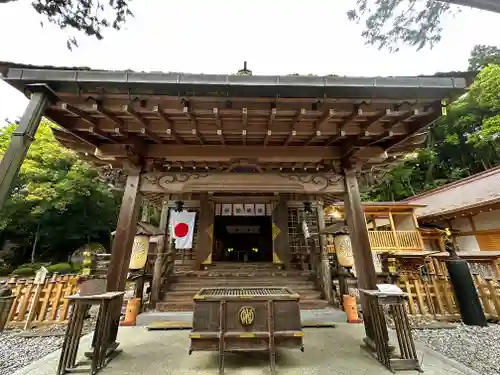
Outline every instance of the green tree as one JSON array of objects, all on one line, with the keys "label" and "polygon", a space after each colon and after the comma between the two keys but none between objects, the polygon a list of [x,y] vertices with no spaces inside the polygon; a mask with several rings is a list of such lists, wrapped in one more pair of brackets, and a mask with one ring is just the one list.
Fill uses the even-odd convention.
[{"label": "green tree", "polygon": [[398,51],[401,44],[409,45],[419,50],[427,46],[432,47],[441,40],[442,27],[441,23],[444,16],[456,13],[464,6],[468,6],[486,10],[500,12],[500,5],[493,5],[493,3],[480,0],[361,0],[356,0],[356,6],[347,13],[349,19],[358,22],[364,22],[365,26],[362,35],[365,39],[367,44],[374,45],[381,49],[386,48],[393,52]]},{"label": "green tree", "polygon": [[[19,244],[24,251],[19,256],[27,261],[33,249],[37,256],[56,260],[66,260],[67,255],[77,248],[91,242],[109,243],[109,235],[116,224],[118,204],[117,198],[107,186],[99,182],[97,172],[87,163],[79,159],[75,153],[61,146],[54,138],[50,129],[51,124],[43,120],[37,132],[37,138],[32,144],[13,187],[11,195],[0,215],[0,240],[8,239]],[[5,152],[16,125],[12,124],[2,129],[0,136],[0,157]]]},{"label": "green tree", "polygon": [[[467,95],[461,98],[449,106],[447,116],[439,120],[429,131],[426,148],[408,156],[404,162],[387,172],[381,182],[370,189],[363,199],[379,201],[397,201],[441,185],[488,169],[500,164],[500,65],[491,64],[485,67],[478,75]],[[478,66],[483,66],[484,62],[478,59]],[[489,60],[489,56],[485,56],[485,60]]]},{"label": "green tree", "polygon": [[469,61],[469,71],[479,71],[486,67],[487,65],[491,64],[495,64],[500,65],[500,50],[497,46],[480,45],[476,45],[473,49],[470,56]]},{"label": "green tree", "polygon": [[[51,23],[55,24],[62,29],[70,28],[89,36],[95,37],[100,40],[103,38],[103,30],[107,28],[112,28],[116,30],[120,30],[127,20],[127,18],[133,16],[129,6],[130,0],[108,0],[104,1],[80,0],[33,0],[31,4],[34,10],[45,18]],[[70,37],[67,42],[68,49],[78,45],[75,37]],[[0,4],[10,3],[18,0],[0,0]]]}]

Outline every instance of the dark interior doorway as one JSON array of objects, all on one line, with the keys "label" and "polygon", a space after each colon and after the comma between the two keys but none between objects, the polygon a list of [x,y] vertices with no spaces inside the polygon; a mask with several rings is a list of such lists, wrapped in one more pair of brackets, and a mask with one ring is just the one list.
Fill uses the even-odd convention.
[{"label": "dark interior doorway", "polygon": [[272,262],[273,258],[272,251],[272,221],[270,216],[215,216],[214,229],[213,261],[255,262]]}]

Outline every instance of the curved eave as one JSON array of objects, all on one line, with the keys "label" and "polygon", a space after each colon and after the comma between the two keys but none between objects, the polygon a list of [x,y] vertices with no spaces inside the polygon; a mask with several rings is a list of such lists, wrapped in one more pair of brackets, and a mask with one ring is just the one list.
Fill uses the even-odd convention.
[{"label": "curved eave", "polygon": [[150,73],[115,71],[74,70],[67,68],[21,68],[16,64],[3,63],[0,67],[4,80],[21,91],[26,92],[32,84],[46,84],[55,92],[72,93],[78,95],[84,92],[115,94],[147,95],[194,96],[218,96],[222,93],[226,96],[242,97],[295,98],[307,98],[322,99],[327,98],[358,99],[367,99],[376,97],[395,98],[405,98],[410,100],[451,97],[461,94],[467,86],[466,78],[446,77],[350,77],[328,76],[324,77],[308,76],[251,76],[169,73]]}]

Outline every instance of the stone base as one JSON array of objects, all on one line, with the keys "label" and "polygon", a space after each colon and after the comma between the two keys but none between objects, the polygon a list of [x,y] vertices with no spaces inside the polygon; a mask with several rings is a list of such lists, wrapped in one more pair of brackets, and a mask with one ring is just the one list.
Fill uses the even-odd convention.
[{"label": "stone base", "polygon": [[[370,351],[375,352],[376,352],[376,345],[374,341],[368,337],[364,337],[363,339],[363,343],[361,346]],[[396,349],[395,346],[388,343],[388,347],[389,353],[393,353],[395,350]]]}]

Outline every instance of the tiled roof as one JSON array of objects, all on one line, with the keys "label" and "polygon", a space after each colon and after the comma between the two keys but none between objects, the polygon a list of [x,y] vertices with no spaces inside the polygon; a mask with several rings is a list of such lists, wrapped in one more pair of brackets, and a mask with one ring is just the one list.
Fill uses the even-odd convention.
[{"label": "tiled roof", "polygon": [[499,166],[483,172],[440,187],[427,192],[404,200],[403,202],[426,205],[426,207],[419,208],[415,211],[418,217],[424,217],[439,216],[454,212],[487,205],[496,202],[500,202],[500,166]]}]

